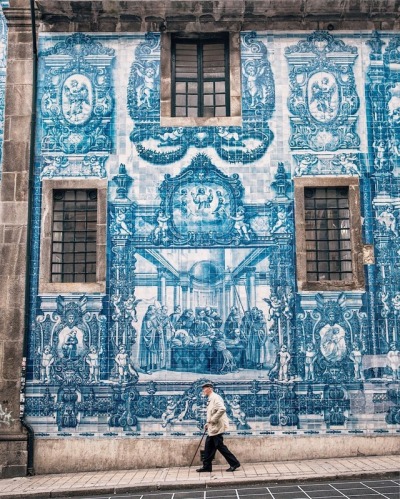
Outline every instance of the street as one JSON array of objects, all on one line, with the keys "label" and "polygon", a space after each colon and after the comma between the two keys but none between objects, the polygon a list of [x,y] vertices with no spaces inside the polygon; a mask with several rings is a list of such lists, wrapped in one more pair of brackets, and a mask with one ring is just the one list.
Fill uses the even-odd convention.
[{"label": "street", "polygon": [[263,498],[270,499],[351,499],[361,497],[368,499],[400,499],[400,471],[398,476],[392,479],[373,479],[346,481],[328,481],[316,483],[308,482],[296,484],[245,487],[233,488],[212,488],[193,490],[152,492],[140,494],[131,494],[92,496],[81,496],[81,499],[202,499],[259,499]]}]

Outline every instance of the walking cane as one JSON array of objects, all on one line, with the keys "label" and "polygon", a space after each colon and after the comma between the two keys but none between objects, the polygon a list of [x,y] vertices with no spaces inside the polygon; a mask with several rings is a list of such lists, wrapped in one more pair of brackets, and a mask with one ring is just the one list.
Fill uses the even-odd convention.
[{"label": "walking cane", "polygon": [[199,444],[197,448],[190,464],[190,468],[191,467],[198,451],[200,447],[204,437],[207,430],[205,429],[203,433]]}]

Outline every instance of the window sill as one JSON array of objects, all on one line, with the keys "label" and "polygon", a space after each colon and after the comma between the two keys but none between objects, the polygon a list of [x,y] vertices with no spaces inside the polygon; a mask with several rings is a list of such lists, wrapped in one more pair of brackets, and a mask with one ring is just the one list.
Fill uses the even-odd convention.
[{"label": "window sill", "polygon": [[310,282],[298,281],[298,290],[301,291],[349,291],[347,290],[356,291],[364,291],[364,284],[359,282],[353,281],[330,281]]},{"label": "window sill", "polygon": [[209,127],[218,126],[242,126],[242,120],[241,116],[232,116],[230,117],[161,117],[160,124],[163,127],[204,127],[211,126]]},{"label": "window sill", "polygon": [[39,294],[49,294],[56,293],[60,294],[69,293],[106,293],[106,286],[105,282],[81,283],[77,282],[71,283],[55,283],[41,282],[39,286]]}]

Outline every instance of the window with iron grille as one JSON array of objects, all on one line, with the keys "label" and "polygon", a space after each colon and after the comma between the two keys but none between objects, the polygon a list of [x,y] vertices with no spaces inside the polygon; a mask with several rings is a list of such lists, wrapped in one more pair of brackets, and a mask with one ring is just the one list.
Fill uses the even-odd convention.
[{"label": "window with iron grille", "polygon": [[364,261],[364,246],[362,240],[362,230],[360,206],[360,179],[356,176],[320,176],[312,177],[305,176],[294,178],[294,193],[296,240],[296,268],[297,286],[300,291],[336,291],[365,290]]},{"label": "window with iron grille", "polygon": [[51,282],[55,283],[96,282],[96,261],[97,225],[97,190],[70,189],[62,190],[56,188],[53,193],[52,249],[51,254]]},{"label": "window with iron grille", "polygon": [[230,116],[229,54],[229,40],[228,35],[210,38],[186,38],[172,37],[172,44],[172,117],[223,117]]},{"label": "window with iron grille", "polygon": [[304,198],[306,241],[307,281],[352,281],[352,262],[349,203],[349,190],[347,186],[343,187],[313,188],[307,186],[304,190]]}]

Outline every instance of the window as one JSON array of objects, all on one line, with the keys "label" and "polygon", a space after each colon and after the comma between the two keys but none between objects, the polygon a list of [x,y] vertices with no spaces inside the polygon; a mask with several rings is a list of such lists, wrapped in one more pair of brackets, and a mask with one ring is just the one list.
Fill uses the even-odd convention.
[{"label": "window", "polygon": [[309,179],[304,177],[295,180],[296,240],[298,289],[309,290],[324,290],[357,289],[363,287],[364,283],[361,232],[361,226],[358,178],[334,178],[330,177]]},{"label": "window", "polygon": [[305,187],[304,192],[306,235],[307,269],[307,281],[338,280],[352,281],[352,269],[348,186],[344,187],[320,188]]},{"label": "window", "polygon": [[172,41],[172,116],[181,117],[222,117],[230,115],[229,83],[229,45],[227,36],[211,39],[182,39],[174,37]]},{"label": "window", "polygon": [[217,126],[241,126],[241,77],[240,54],[240,33],[221,33],[205,34],[189,33],[181,34],[162,33],[161,38],[161,127]]},{"label": "window", "polygon": [[52,263],[51,276],[51,282],[96,282],[96,253],[97,231],[97,190],[74,190],[53,190],[53,197]]},{"label": "window", "polygon": [[43,181],[42,200],[42,218],[41,237],[39,293],[85,292],[105,292],[106,258],[106,181],[97,179],[57,179],[47,179]]}]

